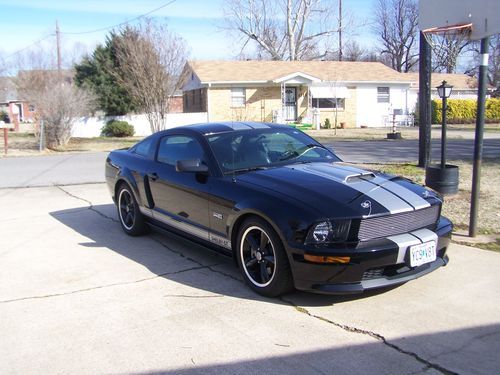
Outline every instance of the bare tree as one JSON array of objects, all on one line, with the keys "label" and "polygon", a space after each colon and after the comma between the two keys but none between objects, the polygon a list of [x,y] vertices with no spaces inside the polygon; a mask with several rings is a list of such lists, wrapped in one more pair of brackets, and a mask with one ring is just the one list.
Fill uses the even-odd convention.
[{"label": "bare tree", "polygon": [[[497,96],[500,88],[500,33],[490,37],[489,44],[488,75],[487,73],[488,83],[496,89],[496,94]],[[476,58],[472,62],[468,68],[466,69],[465,74],[477,77],[479,69],[480,44],[479,40],[469,45],[469,52],[474,53]]]},{"label": "bare tree", "polygon": [[345,50],[343,54],[343,60],[350,61],[364,61],[366,57],[367,53],[366,49],[362,48],[355,40],[350,40],[345,46]]},{"label": "bare tree", "polygon": [[468,50],[471,43],[467,39],[455,38],[448,38],[443,36],[439,36],[434,40],[438,42],[434,47],[432,53],[432,69],[434,72],[455,73],[457,69],[457,61],[461,53]]},{"label": "bare tree", "polygon": [[338,31],[338,24],[334,16],[335,9],[333,1],[319,0],[226,0],[224,8],[226,19],[226,27],[237,34],[243,45],[242,50],[252,41],[256,42],[259,51],[263,51],[273,60],[309,60],[323,58],[328,54],[329,38],[335,35]]},{"label": "bare tree", "polygon": [[374,31],[378,36],[382,44],[380,54],[388,56],[392,68],[400,72],[407,72],[412,70],[418,61],[418,48],[417,44],[418,20],[418,8],[416,0],[378,0],[375,8]]},{"label": "bare tree", "polygon": [[36,117],[38,121],[43,120],[46,143],[48,148],[56,148],[66,144],[69,140],[71,136],[71,130],[74,123],[79,117],[89,113],[94,108],[95,102],[94,97],[88,92],[75,86],[71,82],[71,73],[67,71],[63,79],[56,70],[42,70],[32,70],[20,71],[15,81],[17,88],[21,98],[34,105],[36,113]]},{"label": "bare tree", "polygon": [[165,26],[147,20],[140,25],[128,28],[128,32],[124,33],[124,38],[118,39],[116,54],[120,64],[120,71],[117,77],[129,91],[139,106],[145,113],[153,133],[166,128],[166,118],[169,108],[169,99],[177,88],[178,78],[188,55],[186,45],[183,39],[169,31]]}]

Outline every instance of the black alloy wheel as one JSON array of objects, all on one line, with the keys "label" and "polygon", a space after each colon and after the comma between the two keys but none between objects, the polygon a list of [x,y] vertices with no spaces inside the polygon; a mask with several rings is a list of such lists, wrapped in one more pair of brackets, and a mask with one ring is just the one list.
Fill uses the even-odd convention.
[{"label": "black alloy wheel", "polygon": [[289,263],[284,249],[280,239],[271,226],[263,220],[256,217],[248,220],[244,222],[239,231],[237,243],[237,256],[238,264],[242,272],[244,279],[251,288],[260,294],[272,297],[288,292],[292,287],[293,283]]},{"label": "black alloy wheel", "polygon": [[117,194],[117,204],[118,214],[122,228],[128,235],[137,236],[145,233],[147,229],[143,216],[140,211],[139,207],[129,186],[125,184],[121,184]]}]

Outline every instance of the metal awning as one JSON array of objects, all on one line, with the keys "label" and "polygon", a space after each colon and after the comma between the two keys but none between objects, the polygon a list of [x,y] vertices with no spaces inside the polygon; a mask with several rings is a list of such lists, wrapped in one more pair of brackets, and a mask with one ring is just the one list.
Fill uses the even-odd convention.
[{"label": "metal awning", "polygon": [[350,96],[348,88],[345,86],[313,86],[309,88],[313,98],[349,98]]}]

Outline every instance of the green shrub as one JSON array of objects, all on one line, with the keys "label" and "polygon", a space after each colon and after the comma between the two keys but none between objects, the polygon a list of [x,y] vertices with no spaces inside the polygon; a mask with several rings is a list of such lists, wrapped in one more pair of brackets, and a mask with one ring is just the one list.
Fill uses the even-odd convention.
[{"label": "green shrub", "polygon": [[0,121],[4,121],[6,123],[10,123],[10,118],[8,114],[5,110],[1,110],[0,113]]},{"label": "green shrub", "polygon": [[[475,99],[447,99],[447,123],[454,124],[474,123],[476,118],[477,102]],[[500,122],[500,99],[496,98],[491,98],[486,100],[485,109],[485,122]],[[432,122],[439,124],[442,122],[442,99],[437,99],[432,101]]]},{"label": "green shrub", "polygon": [[126,121],[110,120],[106,124],[101,130],[101,136],[114,137],[126,137],[133,136],[135,132],[134,127]]},{"label": "green shrub", "polygon": [[328,118],[326,118],[325,123],[325,127],[326,129],[330,129],[331,127],[330,119]]},{"label": "green shrub", "polygon": [[491,120],[500,120],[500,98],[491,98],[486,100],[485,107],[485,118]]}]

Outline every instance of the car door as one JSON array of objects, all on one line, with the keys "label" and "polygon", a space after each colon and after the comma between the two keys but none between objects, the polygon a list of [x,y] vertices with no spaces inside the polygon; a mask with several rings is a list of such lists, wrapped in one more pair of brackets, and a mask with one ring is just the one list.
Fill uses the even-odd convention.
[{"label": "car door", "polygon": [[201,145],[195,137],[187,135],[166,135],[160,139],[157,153],[152,170],[149,174],[149,182],[152,198],[154,202],[153,213],[153,218],[182,231],[203,239],[209,239],[208,229],[209,225],[208,207],[209,195],[209,189],[208,176],[189,172],[177,172],[175,167],[177,160],[189,160],[198,159],[205,160],[205,154]]}]

